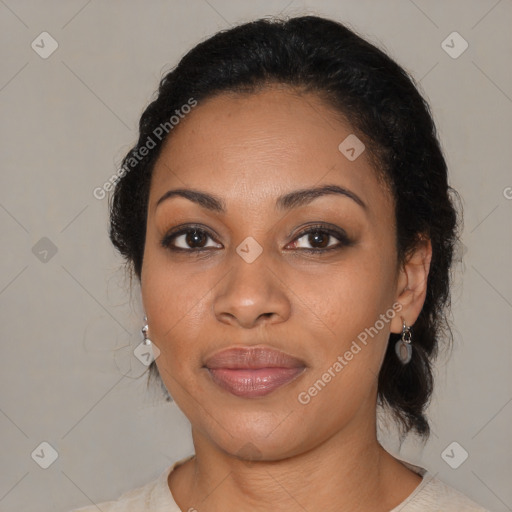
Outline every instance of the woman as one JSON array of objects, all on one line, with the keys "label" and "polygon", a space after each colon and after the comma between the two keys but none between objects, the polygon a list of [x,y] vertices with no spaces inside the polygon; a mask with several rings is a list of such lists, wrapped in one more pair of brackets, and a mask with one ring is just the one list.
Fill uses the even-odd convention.
[{"label": "woman", "polygon": [[433,388],[431,367],[439,343],[445,343],[446,309],[449,304],[449,277],[458,224],[447,181],[447,171],[428,106],[404,70],[382,52],[339,23],[310,15],[287,20],[258,20],[219,33],[193,48],[160,83],[158,95],[141,116],[139,142],[125,157],[111,205],[111,239],[140,281],[146,318],[142,332],[156,359],[149,367],[190,421],[195,453],[166,469],[158,480],[97,506],[104,511],[317,511],[480,511],[484,509],[419,467],[393,457],[377,442],[376,407],[390,411],[404,435],[412,431],[427,440],[430,428],[424,412]]}]

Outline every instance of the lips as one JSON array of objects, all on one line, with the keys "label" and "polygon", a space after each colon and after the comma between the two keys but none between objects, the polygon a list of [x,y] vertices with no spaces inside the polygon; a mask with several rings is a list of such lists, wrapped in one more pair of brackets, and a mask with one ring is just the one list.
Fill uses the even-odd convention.
[{"label": "lips", "polygon": [[220,368],[243,369],[274,368],[294,368],[305,367],[306,365],[302,360],[277,350],[264,347],[248,347],[242,348],[236,347],[224,350],[215,354],[207,360],[205,366],[211,369]]},{"label": "lips", "polygon": [[236,347],[221,351],[208,359],[205,365],[214,383],[234,395],[248,398],[264,396],[293,380],[305,371],[306,365],[304,361],[280,351],[263,347],[248,347],[240,348]]}]

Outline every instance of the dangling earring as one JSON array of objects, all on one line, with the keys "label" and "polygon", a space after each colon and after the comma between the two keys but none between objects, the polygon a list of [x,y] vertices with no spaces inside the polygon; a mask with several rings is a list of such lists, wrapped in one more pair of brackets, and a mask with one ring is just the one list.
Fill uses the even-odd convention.
[{"label": "dangling earring", "polygon": [[146,345],[150,345],[152,344],[151,340],[147,337],[148,331],[147,317],[145,314],[144,319],[144,324],[145,324],[141,330],[142,333],[144,338],[143,343]]},{"label": "dangling earring", "polygon": [[141,330],[143,336],[143,340],[134,351],[135,356],[145,365],[148,366],[156,359],[160,356],[160,351],[158,347],[149,339],[148,334],[148,329],[147,318],[148,317],[144,316],[144,325]]},{"label": "dangling earring", "polygon": [[410,326],[407,326],[404,319],[402,317],[403,325],[402,334],[400,340],[396,342],[395,347],[395,351],[398,358],[401,363],[405,365],[405,364],[409,363],[412,357],[412,349],[411,342],[412,338]]}]

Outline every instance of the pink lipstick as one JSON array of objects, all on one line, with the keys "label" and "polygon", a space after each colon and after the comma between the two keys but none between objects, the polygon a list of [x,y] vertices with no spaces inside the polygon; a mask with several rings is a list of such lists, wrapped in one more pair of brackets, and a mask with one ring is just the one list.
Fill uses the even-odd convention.
[{"label": "pink lipstick", "polygon": [[237,396],[248,398],[264,396],[293,380],[305,371],[306,364],[301,360],[277,350],[264,347],[237,347],[221,351],[208,359],[205,365],[213,381],[220,387]]}]

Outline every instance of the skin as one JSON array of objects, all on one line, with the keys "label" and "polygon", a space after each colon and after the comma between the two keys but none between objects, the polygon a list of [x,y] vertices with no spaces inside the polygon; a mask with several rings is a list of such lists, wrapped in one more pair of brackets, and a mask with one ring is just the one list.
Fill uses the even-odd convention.
[{"label": "skin", "polygon": [[[151,182],[141,285],[143,305],[148,318],[149,336],[161,352],[156,362],[166,387],[191,424],[196,456],[169,475],[168,485],[180,509],[212,512],[241,510],[262,511],[330,510],[388,511],[402,502],[422,480],[382,448],[376,437],[377,378],[390,332],[401,333],[403,320],[413,326],[424,303],[432,250],[429,240],[420,243],[404,266],[397,263],[393,198],[376,175],[366,151],[350,162],[337,147],[354,129],[317,96],[274,85],[254,94],[222,94],[202,102],[176,127],[162,149]],[[230,346],[268,345],[304,360],[308,366],[302,375],[268,395],[257,399],[236,397],[214,384],[202,364],[214,352]],[[309,389],[350,347],[352,341],[397,302],[402,308],[306,406],[298,402],[298,394]],[[347,196],[326,194],[303,206],[284,211],[275,210],[276,198],[290,191],[333,183],[350,190],[366,204],[366,209]],[[173,244],[193,251],[207,245],[206,252],[175,253],[159,243],[172,228],[185,223],[199,224],[213,235],[187,243],[184,235],[174,239]],[[305,253],[301,249],[338,245],[339,239],[324,233],[325,241],[299,234],[305,227],[315,224],[329,224],[345,230],[352,244],[329,252]],[[185,198],[176,196],[155,204],[168,190],[182,188],[201,190],[222,199],[227,213],[212,212]],[[248,264],[235,250],[250,235],[263,249],[257,260]]]}]

